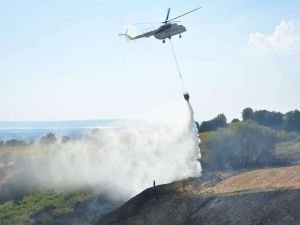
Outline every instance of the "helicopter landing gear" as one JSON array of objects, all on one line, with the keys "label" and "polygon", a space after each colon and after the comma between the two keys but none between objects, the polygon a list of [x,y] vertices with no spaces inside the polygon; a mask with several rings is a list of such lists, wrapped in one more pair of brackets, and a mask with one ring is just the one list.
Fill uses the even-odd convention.
[{"label": "helicopter landing gear", "polygon": [[165,43],[165,39],[161,42],[164,43]]},{"label": "helicopter landing gear", "polygon": [[167,37],[171,40],[171,36]]},{"label": "helicopter landing gear", "polygon": [[182,35],[180,33],[179,38],[182,38]]}]

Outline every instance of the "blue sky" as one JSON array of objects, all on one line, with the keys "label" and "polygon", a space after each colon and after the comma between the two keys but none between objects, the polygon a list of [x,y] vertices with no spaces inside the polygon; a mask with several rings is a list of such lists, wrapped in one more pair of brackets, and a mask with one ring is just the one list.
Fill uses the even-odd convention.
[{"label": "blue sky", "polygon": [[[171,17],[200,6],[204,7],[199,11],[181,19],[188,30],[180,40],[175,36],[173,42],[179,61],[186,86],[189,91],[197,120],[206,120],[222,112],[230,119],[240,117],[242,109],[248,106],[258,109],[267,109],[285,112],[299,107],[300,89],[300,50],[299,1],[197,1],[191,0],[187,2],[181,1],[110,1],[74,1],[67,0],[53,1],[23,1],[19,0],[5,1],[0,0],[0,99],[1,105],[0,120],[63,120],[117,118],[127,118],[133,115],[149,111],[159,106],[182,100],[182,93],[169,43],[163,44],[154,38],[144,39],[128,43],[117,35],[125,29],[126,25],[138,22],[164,20],[168,6],[172,8]],[[138,32],[142,32],[156,25],[137,26]]]}]

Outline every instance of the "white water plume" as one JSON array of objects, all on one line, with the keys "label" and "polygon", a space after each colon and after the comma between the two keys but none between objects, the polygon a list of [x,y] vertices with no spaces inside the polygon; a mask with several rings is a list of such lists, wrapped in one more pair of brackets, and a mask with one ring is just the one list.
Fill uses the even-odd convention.
[{"label": "white water plume", "polygon": [[154,179],[158,185],[189,177],[201,176],[201,167],[198,159],[200,158],[199,141],[197,133],[191,105],[183,100],[182,102],[145,115],[141,118],[121,128],[107,129],[99,129],[90,136],[78,141],[74,141],[51,148],[47,153],[47,162],[34,171],[34,176],[45,185],[53,187],[62,187],[91,186],[103,190],[108,190],[112,193],[127,198],[133,196],[151,185]]}]

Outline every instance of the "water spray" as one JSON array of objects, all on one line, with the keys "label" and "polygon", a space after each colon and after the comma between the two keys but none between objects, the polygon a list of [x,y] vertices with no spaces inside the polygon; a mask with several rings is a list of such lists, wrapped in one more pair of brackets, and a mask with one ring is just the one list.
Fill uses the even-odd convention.
[{"label": "water spray", "polygon": [[[176,54],[172,43],[172,40],[169,38],[172,51],[174,59],[178,73],[182,89],[183,92],[183,96],[186,101],[187,101],[188,105],[191,115],[191,121],[190,126],[191,124],[191,130],[195,130],[194,131],[192,135],[193,135],[195,140],[197,139],[199,142],[200,144],[200,139],[198,135],[198,133],[195,127],[196,127],[194,118],[194,114],[193,109],[190,102],[189,101],[190,97],[188,92],[185,87],[183,78]],[[198,158],[199,161],[201,157],[201,155],[200,151],[199,146],[197,149],[199,150],[198,154],[199,154],[197,158]]]}]

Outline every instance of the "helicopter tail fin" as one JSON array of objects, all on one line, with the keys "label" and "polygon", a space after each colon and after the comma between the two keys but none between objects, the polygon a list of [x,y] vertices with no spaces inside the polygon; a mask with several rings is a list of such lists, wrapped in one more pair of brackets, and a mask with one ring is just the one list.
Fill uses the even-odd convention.
[{"label": "helicopter tail fin", "polygon": [[134,40],[134,37],[133,37],[129,35],[128,34],[128,30],[127,28],[125,33],[120,33],[119,36],[125,36],[125,37],[127,41]]}]

